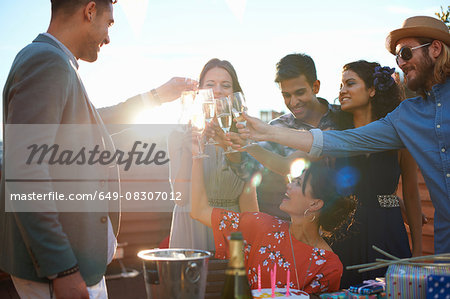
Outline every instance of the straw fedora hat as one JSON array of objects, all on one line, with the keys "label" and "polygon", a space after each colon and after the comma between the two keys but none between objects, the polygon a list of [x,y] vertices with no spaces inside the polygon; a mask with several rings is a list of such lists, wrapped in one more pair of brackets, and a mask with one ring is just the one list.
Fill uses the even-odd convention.
[{"label": "straw fedora hat", "polygon": [[410,37],[421,37],[430,38],[441,41],[450,46],[450,36],[449,29],[445,23],[435,18],[426,16],[415,16],[409,18],[405,20],[401,28],[390,32],[386,39],[385,46],[389,52],[395,55],[395,48],[398,41],[403,38]]}]

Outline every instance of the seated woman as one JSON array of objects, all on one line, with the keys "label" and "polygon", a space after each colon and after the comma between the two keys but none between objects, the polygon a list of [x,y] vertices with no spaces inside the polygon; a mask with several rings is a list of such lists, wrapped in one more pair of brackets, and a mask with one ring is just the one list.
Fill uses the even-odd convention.
[{"label": "seated woman", "polygon": [[276,279],[277,287],[284,288],[287,282],[287,269],[291,274],[290,288],[303,290],[309,293],[319,293],[338,290],[343,269],[342,265],[337,255],[333,253],[330,247],[324,239],[325,235],[329,236],[341,226],[348,223],[354,213],[356,206],[356,202],[354,196],[344,196],[340,194],[335,175],[333,171],[318,162],[311,163],[310,167],[300,176],[287,185],[286,197],[279,208],[289,214],[291,219],[290,223],[265,213],[251,212],[240,213],[209,207],[204,184],[203,169],[203,161],[194,159],[192,169],[192,207],[191,216],[206,225],[213,228],[217,258],[227,259],[229,251],[227,238],[231,232],[240,230],[243,234],[246,244],[244,249],[247,273],[252,290],[257,288],[257,281],[258,266],[261,266],[261,288],[270,288],[270,271],[276,264]]}]

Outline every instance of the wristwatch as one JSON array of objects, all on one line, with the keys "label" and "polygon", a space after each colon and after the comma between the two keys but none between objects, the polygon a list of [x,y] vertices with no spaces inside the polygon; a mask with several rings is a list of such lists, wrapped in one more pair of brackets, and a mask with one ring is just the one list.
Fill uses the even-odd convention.
[{"label": "wristwatch", "polygon": [[158,104],[162,104],[162,101],[157,91],[155,90],[157,89],[153,89],[150,91],[152,98],[153,96],[153,100],[156,101],[154,102]]},{"label": "wristwatch", "polygon": [[50,280],[53,280],[57,278],[59,278],[70,275],[79,271],[79,267],[78,265],[74,265],[76,266],[70,268],[66,270],[53,275],[48,276],[46,277]]}]

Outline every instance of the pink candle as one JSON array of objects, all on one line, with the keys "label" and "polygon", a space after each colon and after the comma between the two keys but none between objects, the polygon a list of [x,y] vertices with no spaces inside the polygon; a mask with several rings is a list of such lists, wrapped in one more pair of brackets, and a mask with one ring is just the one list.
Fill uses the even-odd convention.
[{"label": "pink candle", "polygon": [[287,273],[287,277],[286,281],[287,279],[286,288],[286,296],[290,296],[289,290],[290,284],[290,271],[288,268]]},{"label": "pink candle", "polygon": [[275,296],[275,279],[273,270],[270,270],[271,286],[271,297],[274,298]]},{"label": "pink candle", "polygon": [[258,291],[261,292],[261,268],[259,264],[258,267]]},{"label": "pink candle", "polygon": [[273,268],[274,274],[274,282],[276,285],[276,278],[277,266],[278,265],[274,264],[274,270]]},{"label": "pink candle", "polygon": [[276,297],[275,296],[276,280],[276,264],[274,264],[273,273],[273,278],[272,293],[272,298]]}]

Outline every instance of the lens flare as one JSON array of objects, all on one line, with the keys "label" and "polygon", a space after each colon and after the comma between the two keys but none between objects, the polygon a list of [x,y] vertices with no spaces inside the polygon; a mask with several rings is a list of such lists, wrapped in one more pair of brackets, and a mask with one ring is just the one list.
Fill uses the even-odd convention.
[{"label": "lens flare", "polygon": [[336,183],[337,183],[338,192],[343,195],[348,195],[352,193],[353,193],[354,186],[357,184],[360,178],[360,174],[359,171],[355,168],[350,166],[346,166],[338,170],[337,175]]},{"label": "lens flare", "polygon": [[289,177],[294,178],[298,177],[303,173],[304,169],[308,167],[309,162],[304,159],[295,159],[291,164]]},{"label": "lens flare", "polygon": [[196,104],[195,102],[193,109],[192,108],[191,122],[193,126],[197,129],[201,131],[205,128],[205,117],[202,111],[202,106],[197,102]]},{"label": "lens flare", "polygon": [[135,115],[133,122],[135,124],[177,124],[177,117],[175,114],[167,113],[168,107],[156,107],[152,108],[145,108]]},{"label": "lens flare", "polygon": [[252,184],[252,186],[256,188],[257,187],[261,184],[262,178],[261,172],[260,174],[259,172],[254,175],[253,176],[251,180]]}]

